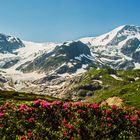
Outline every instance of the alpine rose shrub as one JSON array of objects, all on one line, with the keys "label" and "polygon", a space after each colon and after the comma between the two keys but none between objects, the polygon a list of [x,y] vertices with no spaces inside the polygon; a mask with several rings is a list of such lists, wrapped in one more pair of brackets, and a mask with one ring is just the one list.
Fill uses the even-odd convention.
[{"label": "alpine rose shrub", "polygon": [[0,106],[0,139],[3,140],[62,140],[96,140],[105,139],[109,140],[128,139],[140,139],[140,111],[133,108],[112,106],[104,105],[102,106],[97,103],[71,102],[64,102],[56,101],[50,102],[38,99],[38,100],[34,101],[30,106],[25,104],[17,105],[13,103],[7,103]]}]

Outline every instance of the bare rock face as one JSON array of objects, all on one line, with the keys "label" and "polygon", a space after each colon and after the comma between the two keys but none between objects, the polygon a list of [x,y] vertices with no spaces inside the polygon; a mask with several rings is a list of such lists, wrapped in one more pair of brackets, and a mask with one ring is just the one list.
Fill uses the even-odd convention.
[{"label": "bare rock face", "polygon": [[133,38],[133,39],[128,40],[123,46],[121,49],[122,53],[130,57],[131,57],[133,53],[137,50],[140,44],[140,42],[137,38]]},{"label": "bare rock face", "polygon": [[10,53],[15,53],[13,51],[19,48],[24,47],[24,45],[22,41],[18,38],[6,35],[2,34],[0,34],[0,53],[5,53],[9,52]]},{"label": "bare rock face", "polygon": [[[25,66],[25,65],[18,67],[18,69],[24,72],[28,72],[37,71],[41,72],[50,73],[50,71],[54,71],[58,74],[70,73],[75,73],[77,70],[78,69],[82,68],[83,65],[88,65],[86,66],[92,65],[93,67],[92,63],[95,63],[89,58],[93,56],[91,56],[90,48],[85,44],[79,41],[74,41],[70,43],[63,43],[62,45],[56,46],[50,53],[46,52],[40,56],[35,59],[31,62]],[[96,65],[96,61],[95,64],[93,65]]]},{"label": "bare rock face", "polygon": [[123,100],[121,98],[114,96],[115,97],[111,97],[101,103],[101,105],[108,104],[110,106],[114,105],[118,106],[122,106],[123,104]]},{"label": "bare rock face", "polygon": [[80,89],[92,91],[98,90],[102,88],[102,86],[97,82],[95,82],[91,84],[87,84],[83,86],[79,87]]}]

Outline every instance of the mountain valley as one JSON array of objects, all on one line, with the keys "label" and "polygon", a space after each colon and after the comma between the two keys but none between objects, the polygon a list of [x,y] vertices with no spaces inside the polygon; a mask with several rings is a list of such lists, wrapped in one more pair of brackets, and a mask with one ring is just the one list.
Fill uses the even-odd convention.
[{"label": "mountain valley", "polygon": [[[139,71],[140,67],[140,27],[132,25],[125,25],[117,28],[107,33],[100,36],[83,38],[78,40],[63,42],[65,43],[55,43],[51,42],[45,43],[36,43],[24,41],[18,38],[1,34],[0,35],[0,89],[3,90],[25,92],[39,94],[48,95],[59,98],[66,98],[74,100],[84,100],[88,98],[93,99],[99,100],[100,102],[106,99],[111,96],[118,96],[122,97],[123,91],[130,94],[127,90],[127,86],[134,86],[138,85],[140,75]],[[139,86],[135,92],[139,97]]]}]

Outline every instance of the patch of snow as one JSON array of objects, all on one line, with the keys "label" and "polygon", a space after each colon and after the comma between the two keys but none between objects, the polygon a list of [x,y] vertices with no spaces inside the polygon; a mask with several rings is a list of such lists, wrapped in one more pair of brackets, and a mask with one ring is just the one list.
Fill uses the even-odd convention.
[{"label": "patch of snow", "polygon": [[104,62],[113,62],[114,60],[106,58],[102,58],[100,59]]},{"label": "patch of snow", "polygon": [[14,37],[10,36],[7,38],[7,41],[12,43],[16,41]]},{"label": "patch of snow", "polygon": [[78,75],[76,74],[80,74],[86,72],[86,70],[82,68],[79,69],[78,68],[76,72],[71,74],[67,73],[62,74],[58,74],[58,76],[65,77],[72,77]]},{"label": "patch of snow", "polygon": [[101,84],[104,83],[100,80],[92,80],[93,82],[97,82]]},{"label": "patch of snow", "polygon": [[78,74],[86,72],[86,70],[82,68],[79,69],[78,68],[75,74]]},{"label": "patch of snow", "polygon": [[65,77],[71,77],[73,76],[68,73],[63,73],[65,74],[58,74],[58,76]]},{"label": "patch of snow", "polygon": [[88,66],[88,64],[83,64],[82,67],[84,69],[86,69]]},{"label": "patch of snow", "polygon": [[135,68],[133,69],[140,69],[140,63],[133,63],[135,64]]},{"label": "patch of snow", "polygon": [[139,46],[136,51],[136,52],[139,51],[140,51],[140,44]]},{"label": "patch of snow", "polygon": [[15,54],[7,53],[2,54],[4,53],[0,53],[0,61],[7,58],[11,59],[9,58],[13,58],[17,57]]},{"label": "patch of snow", "polygon": [[135,80],[136,81],[140,79],[139,77],[136,77]]},{"label": "patch of snow", "polygon": [[123,79],[113,74],[110,75],[110,76],[117,80],[122,81],[123,81]]},{"label": "patch of snow", "polygon": [[54,88],[58,89],[63,87],[66,83],[67,82],[64,82],[58,85],[48,86],[46,87],[50,88],[54,89]]},{"label": "patch of snow", "polygon": [[[11,69],[15,69],[19,67],[21,65],[27,62],[31,62],[32,61],[37,57],[43,54],[44,53],[48,53],[52,51],[58,44],[54,43],[36,43],[32,42],[22,41],[25,45],[25,47],[20,48],[15,51],[16,54],[17,52],[17,55],[10,54],[10,56],[14,56],[15,58],[18,57],[19,59],[19,60],[15,65],[10,68]],[[8,54],[7,54],[4,56],[2,57],[7,57],[8,59]]]},{"label": "patch of snow", "polygon": [[82,54],[81,54],[78,56],[74,58],[80,61],[81,61],[83,57],[84,57],[90,60],[93,60],[95,58],[93,56]]},{"label": "patch of snow", "polygon": [[61,55],[57,55],[60,56],[66,56],[66,54],[59,54]]},{"label": "patch of snow", "polygon": [[74,41],[66,41],[65,45],[68,46]]},{"label": "patch of snow", "polygon": [[50,55],[53,57],[55,57],[55,54],[52,54],[54,55]]},{"label": "patch of snow", "polygon": [[46,75],[43,73],[39,74],[35,72],[29,73],[23,73],[23,72],[12,69],[1,69],[3,70],[7,73],[2,74],[6,77],[9,78],[11,78],[14,82],[19,81],[31,81],[42,78]]},{"label": "patch of snow", "polygon": [[121,26],[113,30],[112,31],[105,34],[101,35],[97,37],[92,37],[84,38],[80,39],[80,41],[87,44],[88,43],[92,44],[91,45],[91,46],[95,46],[106,45],[107,44],[117,35],[118,31],[122,30],[124,28],[124,24],[123,26]]},{"label": "patch of snow", "polygon": [[60,65],[57,69],[54,69],[56,70],[52,72],[54,72],[58,70],[62,67],[66,65],[66,62],[64,62],[64,63]]},{"label": "patch of snow", "polygon": [[76,57],[74,58],[78,60],[81,61],[81,57],[80,56],[78,56]]},{"label": "patch of snow", "polygon": [[69,62],[68,61],[67,65],[69,68],[73,67],[73,64]]},{"label": "patch of snow", "polygon": [[73,59],[70,59],[70,62],[73,62]]},{"label": "patch of snow", "polygon": [[125,55],[123,55],[123,59],[126,60],[127,60],[131,61],[132,59],[132,58]]}]

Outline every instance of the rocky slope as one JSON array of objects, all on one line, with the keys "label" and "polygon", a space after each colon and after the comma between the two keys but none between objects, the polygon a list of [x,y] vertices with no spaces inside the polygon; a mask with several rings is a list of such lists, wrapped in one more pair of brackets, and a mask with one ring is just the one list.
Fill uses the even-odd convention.
[{"label": "rocky slope", "polygon": [[121,26],[108,33],[105,34],[97,37],[92,38],[94,37],[80,39],[83,43],[87,44],[91,49],[92,54],[96,54],[96,59],[100,60],[102,64],[107,65],[112,68],[117,69],[129,69],[140,68],[140,65],[138,57],[140,53],[140,27],[135,26],[131,25],[124,25],[126,26]]},{"label": "rocky slope", "polygon": [[66,43],[65,43],[61,45],[57,46],[50,52],[44,53],[25,66],[26,65],[21,66],[18,68],[17,69],[22,71],[25,72],[29,72],[36,71],[48,73],[53,72],[53,73],[55,72],[58,74],[71,73],[75,73],[77,70],[82,68],[83,67],[86,69],[90,64],[92,68],[93,66],[97,67],[97,62],[95,61],[94,63],[93,58],[91,55],[90,48],[85,44],[79,41],[76,42]]}]

